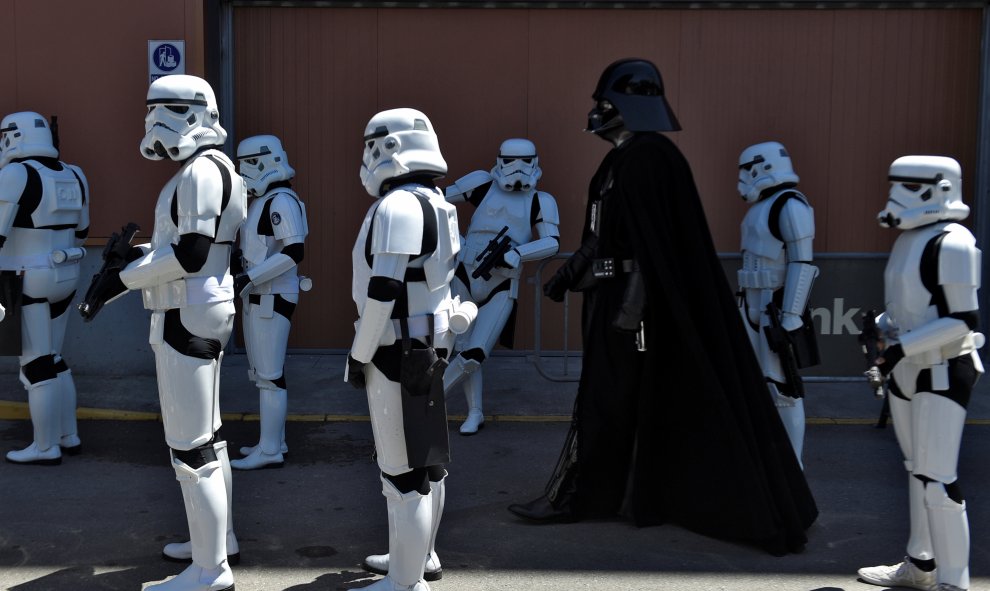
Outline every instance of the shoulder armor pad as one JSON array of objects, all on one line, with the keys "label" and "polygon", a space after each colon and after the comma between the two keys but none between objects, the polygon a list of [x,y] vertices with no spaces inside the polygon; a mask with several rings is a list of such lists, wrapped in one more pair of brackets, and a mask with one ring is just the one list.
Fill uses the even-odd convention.
[{"label": "shoulder armor pad", "polygon": [[537,190],[536,197],[539,201],[540,214],[539,219],[546,223],[559,226],[560,220],[558,208],[554,197],[548,193]]},{"label": "shoulder armor pad", "polygon": [[787,242],[792,242],[815,237],[815,228],[813,208],[808,203],[805,197],[800,193],[792,190],[792,196],[786,200],[781,207],[779,219],[779,229],[782,241]]},{"label": "shoulder armor pad", "polygon": [[939,254],[939,283],[943,285],[951,284],[973,286],[980,287],[981,251],[976,247],[975,239],[968,229],[958,224],[951,224],[946,227],[947,232],[941,242]]},{"label": "shoulder armor pad", "polygon": [[423,209],[414,193],[400,189],[389,193],[385,196],[376,211],[372,223],[372,236],[370,248],[371,254],[406,254],[414,256],[420,253],[424,232]]},{"label": "shoulder armor pad", "polygon": [[277,239],[284,240],[291,238],[305,238],[308,234],[308,228],[304,206],[295,193],[287,189],[281,189],[273,196],[269,210],[270,220],[274,235]]},{"label": "shoulder armor pad", "polygon": [[177,212],[180,217],[213,217],[221,215],[224,186],[222,174],[219,164],[202,154],[194,159],[183,172],[177,187]]},{"label": "shoulder armor pad", "polygon": [[493,178],[488,171],[476,170],[458,179],[444,191],[446,198],[450,198],[465,194],[487,183],[492,182]]}]

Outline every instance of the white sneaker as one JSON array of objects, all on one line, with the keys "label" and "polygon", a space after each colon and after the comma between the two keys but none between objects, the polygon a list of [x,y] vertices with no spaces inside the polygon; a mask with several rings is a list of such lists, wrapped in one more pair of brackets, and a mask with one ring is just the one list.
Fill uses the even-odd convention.
[{"label": "white sneaker", "polygon": [[[370,555],[366,557],[362,567],[367,571],[376,574],[387,575],[389,567],[389,554],[383,554],[381,555]],[[431,552],[427,557],[424,570],[423,579],[428,582],[435,581],[442,579],[443,573],[439,558],[435,552]]]},{"label": "white sneaker", "polygon": [[466,419],[459,429],[460,435],[473,435],[477,433],[479,429],[483,428],[485,420],[483,413],[479,410],[470,410]]},{"label": "white sneaker", "polygon": [[[238,449],[242,456],[250,456],[259,445],[254,446],[244,446]],[[286,443],[283,441],[280,446],[280,453],[284,455],[288,453],[288,449]]]},{"label": "white sneaker", "polygon": [[[170,562],[192,563],[192,549],[190,540],[179,543],[170,543],[165,545],[162,551],[162,558]],[[226,536],[227,561],[228,565],[233,566],[239,564],[240,555],[238,543],[235,536],[232,532],[228,532]]]},{"label": "white sneaker", "polygon": [[22,464],[47,465],[60,465],[62,460],[61,450],[59,445],[54,445],[43,451],[39,449],[37,443],[33,443],[22,450],[11,451],[6,454],[6,460],[11,463]]},{"label": "white sneaker", "polygon": [[941,583],[936,587],[935,591],[967,591],[967,590],[948,583]]},{"label": "white sneaker", "polygon": [[252,470],[266,468],[282,468],[284,465],[284,457],[281,452],[271,455],[264,453],[260,446],[255,446],[253,451],[250,454],[243,458],[230,461],[231,468],[238,470]]},{"label": "white sneaker", "polygon": [[81,451],[81,441],[77,434],[70,435],[64,435],[61,437],[59,445],[63,453],[69,455],[78,455]]},{"label": "white sneaker", "polygon": [[858,570],[859,577],[866,583],[882,586],[893,587],[904,587],[928,591],[937,591],[936,584],[936,571],[927,572],[923,571],[910,562],[909,558],[905,557],[904,562],[894,565],[885,566],[865,567]]},{"label": "white sneaker", "polygon": [[144,591],[234,591],[234,578],[231,570],[226,562],[215,569],[204,569],[193,563],[181,573],[165,582],[147,587]]},{"label": "white sneaker", "polygon": [[422,579],[411,586],[400,585],[394,582],[389,575],[367,586],[359,588],[364,591],[430,591],[429,585]]}]

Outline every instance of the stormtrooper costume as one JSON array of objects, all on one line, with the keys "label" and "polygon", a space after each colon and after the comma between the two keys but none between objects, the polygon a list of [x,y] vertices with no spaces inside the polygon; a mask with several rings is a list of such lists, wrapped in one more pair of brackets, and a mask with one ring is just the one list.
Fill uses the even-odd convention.
[{"label": "stormtrooper costume", "polygon": [[89,194],[86,178],[78,167],[59,161],[51,130],[45,118],[35,112],[19,112],[4,117],[0,127],[0,273],[12,279],[19,275],[22,279],[20,380],[26,388],[34,434],[34,442],[25,449],[8,452],[7,461],[19,464],[60,464],[63,451],[72,455],[82,450],[76,424],[76,389],[68,366],[61,355],[68,318],[68,308],[74,295],[80,272],[80,263],[85,253],[83,245],[89,230]]},{"label": "stormtrooper costume", "polygon": [[133,261],[120,273],[123,288],[142,291],[144,307],[152,312],[149,341],[154,350],[165,439],[171,451],[171,463],[182,490],[191,540],[185,545],[193,563],[178,576],[146,589],[158,591],[217,591],[235,588],[227,554],[238,554],[230,517],[230,470],[226,443],[218,433],[221,423],[218,403],[220,364],[234,319],[234,282],[229,270],[231,246],[246,214],[246,194],[243,182],[228,157],[220,149],[227,136],[221,125],[214,92],[206,81],[189,75],[170,75],[152,82],[148,92],[142,155],[149,160],[170,159],[182,165],[161,191],[155,210],[155,222],[151,242],[132,248]]},{"label": "stormtrooper costume", "polygon": [[887,206],[878,216],[881,226],[903,230],[894,244],[884,273],[885,311],[876,320],[885,342],[878,368],[889,380],[891,415],[908,474],[910,530],[906,559],[900,564],[859,569],[860,579],[878,585],[956,591],[969,589],[969,534],[965,503],[957,478],[958,456],[970,393],[983,368],[977,350],[984,344],[984,336],[977,331],[981,254],[970,231],[956,222],[967,217],[970,209],[962,201],[960,164],[951,158],[936,156],[905,156],[893,161],[889,171],[890,191]]},{"label": "stormtrooper costume", "polygon": [[449,286],[454,273],[459,243],[456,210],[432,183],[447,171],[433,126],[424,113],[403,107],[378,113],[367,123],[361,175],[363,186],[376,201],[366,214],[352,252],[353,268],[352,294],[360,317],[348,359],[346,378],[355,387],[366,387],[377,456],[389,518],[389,554],[369,556],[364,567],[373,572],[388,572],[386,577],[365,588],[376,591],[429,590],[423,574],[428,560],[431,564],[431,579],[439,578],[441,570],[433,547],[443,507],[445,468],[441,465],[410,467],[403,417],[400,377],[402,353],[401,340],[397,340],[401,318],[406,320],[414,349],[430,342],[444,358],[453,346],[454,334],[450,327],[461,322]]},{"label": "stormtrooper costume", "polygon": [[804,195],[794,189],[799,180],[785,147],[777,142],[765,142],[748,147],[740,154],[738,191],[744,200],[752,204],[741,223],[742,267],[736,275],[741,296],[741,309],[751,342],[799,463],[801,463],[805,426],[805,414],[802,394],[789,384],[778,353],[772,350],[764,329],[770,325],[767,307],[773,300],[782,313],[781,327],[788,332],[801,329],[812,285],[819,271],[812,263],[815,228],[813,210]]},{"label": "stormtrooper costume", "polygon": [[[509,337],[501,341],[510,347],[513,325],[506,326],[514,317],[523,262],[543,259],[555,255],[559,247],[559,217],[556,203],[552,195],[535,189],[542,174],[534,144],[526,139],[509,139],[502,143],[496,165],[490,172],[476,171],[460,179],[445,191],[447,201],[453,203],[468,202],[476,207],[459,258],[459,264],[452,286],[456,296],[477,306],[478,314],[469,331],[457,339],[458,353],[445,373],[444,385],[447,392],[463,381],[468,410],[467,418],[460,428],[461,435],[473,435],[484,425],[481,366],[505,330]],[[504,228],[511,247],[491,270],[489,276],[472,276],[482,262],[477,259]]]},{"label": "stormtrooper costume", "polygon": [[244,139],[237,147],[240,174],[244,179],[249,195],[253,196],[240,236],[241,258],[241,269],[235,276],[235,291],[243,300],[243,328],[249,366],[248,376],[259,388],[260,437],[259,444],[239,450],[247,457],[230,462],[233,468],[245,470],[282,466],[287,449],[284,435],[287,410],[287,392],[283,369],[292,314],[299,300],[300,284],[297,267],[304,257],[304,241],[308,233],[305,207],[288,182],[295,174],[279,139],[269,134]]}]

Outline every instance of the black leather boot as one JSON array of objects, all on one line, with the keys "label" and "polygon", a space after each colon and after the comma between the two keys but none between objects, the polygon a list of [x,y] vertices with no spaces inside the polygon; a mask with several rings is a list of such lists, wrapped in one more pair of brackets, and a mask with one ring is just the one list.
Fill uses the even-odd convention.
[{"label": "black leather boot", "polygon": [[510,512],[520,517],[531,521],[538,524],[567,523],[573,523],[579,520],[571,510],[568,502],[559,508],[555,507],[544,494],[541,496],[527,503],[510,505],[508,508]]}]

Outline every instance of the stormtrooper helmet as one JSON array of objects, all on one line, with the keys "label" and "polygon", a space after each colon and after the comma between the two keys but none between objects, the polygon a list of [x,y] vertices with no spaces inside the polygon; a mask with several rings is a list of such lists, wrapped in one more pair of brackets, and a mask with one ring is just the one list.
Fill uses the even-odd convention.
[{"label": "stormtrooper helmet", "polygon": [[535,146],[531,141],[524,139],[508,139],[501,144],[496,166],[491,171],[492,176],[500,187],[508,191],[527,191],[534,188],[542,173],[541,169],[538,164],[538,159]]},{"label": "stormtrooper helmet", "polygon": [[794,171],[790,157],[785,147],[780,142],[765,142],[750,146],[741,153],[739,159],[739,175],[738,190],[743,199],[748,202],[756,202],[767,189],[785,186],[795,186],[800,179]]},{"label": "stormtrooper helmet", "polygon": [[955,159],[941,156],[910,155],[898,158],[890,165],[888,178],[890,187],[887,205],[878,215],[878,221],[882,227],[895,227],[901,229],[910,229],[941,221],[966,219],[971,209],[962,202],[961,185],[961,167]]},{"label": "stormtrooper helmet", "polygon": [[4,166],[15,159],[30,157],[58,157],[58,150],[54,147],[52,133],[47,121],[43,116],[34,112],[19,112],[5,116],[0,124],[0,166]]},{"label": "stormtrooper helmet", "polygon": [[676,131],[681,129],[678,121],[664,95],[664,86],[659,70],[652,62],[641,59],[625,59],[614,62],[605,69],[592,96],[597,103],[589,113],[587,131],[600,135],[621,126],[631,132],[657,131]]},{"label": "stormtrooper helmet", "polygon": [[225,142],[227,135],[219,123],[219,114],[215,95],[211,86],[203,79],[189,75],[169,75],[156,79],[150,86],[147,95],[145,125],[146,134],[141,143],[141,154],[149,160],[161,160],[167,158],[176,161],[184,161],[202,147],[219,146]]},{"label": "stormtrooper helmet", "polygon": [[440,152],[438,138],[430,121],[422,112],[409,108],[398,108],[381,112],[372,117],[365,128],[364,147],[360,177],[363,185],[368,193],[375,198],[383,196],[396,181],[408,177],[418,176],[441,177],[447,173],[447,165]]},{"label": "stormtrooper helmet", "polygon": [[278,138],[271,135],[260,135],[250,137],[240,142],[237,148],[236,155],[239,162],[238,171],[244,179],[249,193],[256,196],[265,194],[271,184],[281,181],[286,181],[294,177],[295,173],[294,169],[289,165],[287,155]]}]

